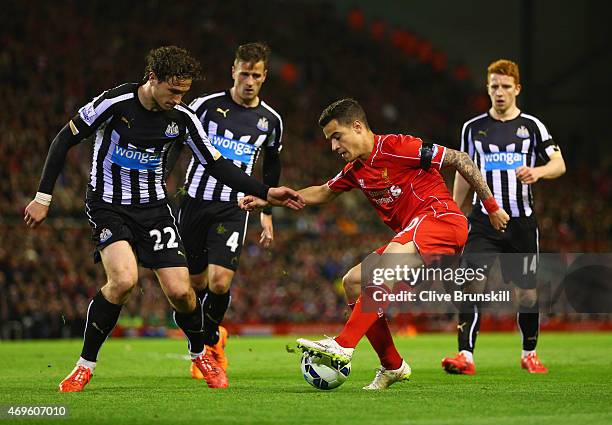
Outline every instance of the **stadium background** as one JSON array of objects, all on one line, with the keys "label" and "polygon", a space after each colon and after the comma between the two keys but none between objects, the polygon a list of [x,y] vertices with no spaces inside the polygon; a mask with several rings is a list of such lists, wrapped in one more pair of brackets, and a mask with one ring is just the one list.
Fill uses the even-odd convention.
[{"label": "stadium background", "polygon": [[[35,192],[49,142],[75,110],[106,88],[142,78],[143,58],[149,49],[166,43],[187,47],[202,63],[207,79],[193,87],[186,101],[199,94],[230,87],[230,64],[237,44],[263,39],[274,49],[268,78],[261,96],[283,115],[285,126],[282,183],[298,188],[325,181],[339,170],[343,161],[331,153],[316,124],[321,108],[340,97],[353,96],[363,103],[375,132],[406,132],[457,149],[462,122],[489,107],[483,83],[486,63],[503,56],[521,64],[525,91],[518,100],[521,106],[544,121],[563,150],[568,170],[561,179],[536,184],[535,195],[542,236],[541,247],[544,252],[611,252],[609,113],[606,76],[611,66],[610,28],[598,2],[509,1],[498,10],[481,0],[459,7],[446,2],[369,2],[269,1],[179,2],[142,1],[135,8],[118,1],[3,1],[0,35],[0,98],[4,102],[0,123],[0,338],[49,338],[81,336],[88,301],[104,281],[102,266],[92,264],[90,232],[82,207],[92,145],[85,144],[72,149],[56,188],[49,220],[37,231],[26,231],[21,213]],[[346,315],[340,279],[341,275],[391,236],[359,193],[349,193],[334,204],[297,213],[275,210],[275,243],[270,251],[258,247],[259,224],[253,219],[232,293],[234,298],[227,319],[233,332],[262,333],[309,329],[321,334],[321,322],[337,327]],[[151,272],[142,270],[139,286],[124,309],[116,333],[130,335],[163,335],[174,332],[169,308]],[[453,330],[452,317],[397,317],[392,324],[397,331]],[[562,317],[564,325],[588,320],[590,327],[610,328],[610,317]],[[483,329],[513,329],[514,318],[498,317],[483,323]],[[174,194],[183,177],[177,170],[169,182],[169,193]]]}]

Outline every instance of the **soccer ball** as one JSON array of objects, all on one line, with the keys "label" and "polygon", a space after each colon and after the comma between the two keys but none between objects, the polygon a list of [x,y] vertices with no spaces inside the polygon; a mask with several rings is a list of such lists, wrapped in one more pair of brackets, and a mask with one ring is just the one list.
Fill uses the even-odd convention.
[{"label": "soccer ball", "polygon": [[302,356],[301,361],[301,370],[305,380],[314,387],[321,390],[330,390],[338,387],[344,383],[347,379],[351,369],[351,363],[341,366],[338,363],[338,362],[322,356],[311,355],[305,352]]}]

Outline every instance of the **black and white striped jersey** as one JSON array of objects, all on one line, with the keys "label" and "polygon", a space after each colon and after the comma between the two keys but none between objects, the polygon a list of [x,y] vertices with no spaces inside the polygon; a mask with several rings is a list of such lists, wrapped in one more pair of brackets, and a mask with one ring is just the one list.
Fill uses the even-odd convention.
[{"label": "black and white striped jersey", "polygon": [[[257,107],[248,108],[237,104],[231,97],[230,91],[226,90],[197,98],[189,105],[200,119],[212,145],[224,156],[248,174],[252,175],[253,167],[262,149],[272,149],[279,153],[282,148],[283,123],[279,114],[262,100]],[[197,199],[235,202],[245,194],[234,190],[220,182],[208,173],[201,163],[192,158],[186,171],[185,188],[190,197]]]},{"label": "black and white striped jersey", "polygon": [[[524,165],[534,167],[538,158],[545,162],[550,160],[549,156],[559,149],[545,126],[540,120],[533,116],[521,113],[514,119],[507,121],[500,121],[492,118],[488,112],[470,120],[465,123],[462,130],[461,150],[468,153],[480,170],[495,198],[502,208],[512,217],[531,216],[534,208],[532,194],[530,185],[524,184],[516,177],[516,168]],[[486,214],[485,208],[474,193],[473,206],[479,203],[482,212]]]},{"label": "black and white striped jersey", "polygon": [[167,111],[150,111],[144,108],[138,98],[138,83],[128,83],[102,93],[80,109],[70,123],[70,128],[73,134],[80,139],[84,139],[95,132],[93,155],[87,197],[101,200],[109,203],[125,205],[149,204],[166,198],[166,188],[164,178],[164,167],[168,149],[172,143],[187,143],[192,150],[198,164],[211,163],[220,157],[220,153],[211,145],[196,115],[183,103]]}]

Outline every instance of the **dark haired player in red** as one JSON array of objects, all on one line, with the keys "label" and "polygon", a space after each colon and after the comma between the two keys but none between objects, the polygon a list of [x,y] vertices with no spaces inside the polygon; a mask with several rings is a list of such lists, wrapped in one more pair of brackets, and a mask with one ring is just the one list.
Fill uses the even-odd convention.
[{"label": "dark haired player in red", "polygon": [[[434,255],[453,255],[460,254],[467,239],[467,220],[453,200],[438,170],[445,166],[454,167],[472,186],[487,208],[492,227],[503,230],[508,219],[506,212],[498,206],[480,173],[467,154],[430,143],[408,135],[376,135],[370,130],[363,108],[354,99],[342,99],[328,106],[318,121],[332,147],[348,163],[338,175],[322,186],[312,186],[299,191],[308,205],[325,203],[334,199],[343,192],[356,188],[361,189],[383,220],[397,234],[388,244],[376,250],[377,254],[403,254],[410,267],[419,267],[423,262],[428,263]],[[318,341],[298,339],[298,347],[336,360],[343,365],[350,362],[354,349],[365,334],[381,359],[381,366],[371,384],[363,389],[383,390],[395,382],[408,380],[411,370],[396,350],[384,314],[363,308],[361,289],[361,263],[351,269],[343,278],[344,287],[353,312],[339,336]],[[247,195],[241,205],[247,209],[264,206],[266,201]],[[385,261],[394,256],[380,256]],[[388,287],[396,282],[387,282]]]}]

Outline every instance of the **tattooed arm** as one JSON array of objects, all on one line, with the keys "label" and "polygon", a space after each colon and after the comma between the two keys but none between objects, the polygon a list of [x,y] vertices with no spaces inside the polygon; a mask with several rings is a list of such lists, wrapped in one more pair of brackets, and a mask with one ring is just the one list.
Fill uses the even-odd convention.
[{"label": "tattooed arm", "polygon": [[458,173],[467,181],[477,194],[479,198],[483,201],[493,196],[490,190],[478,169],[467,153],[447,148],[442,167],[450,166],[455,168]]},{"label": "tattooed arm", "polygon": [[442,166],[451,166],[467,181],[477,194],[482,201],[489,214],[489,216],[492,226],[497,230],[503,231],[509,219],[508,215],[503,209],[498,207],[495,199],[480,172],[467,153],[447,148]]}]

